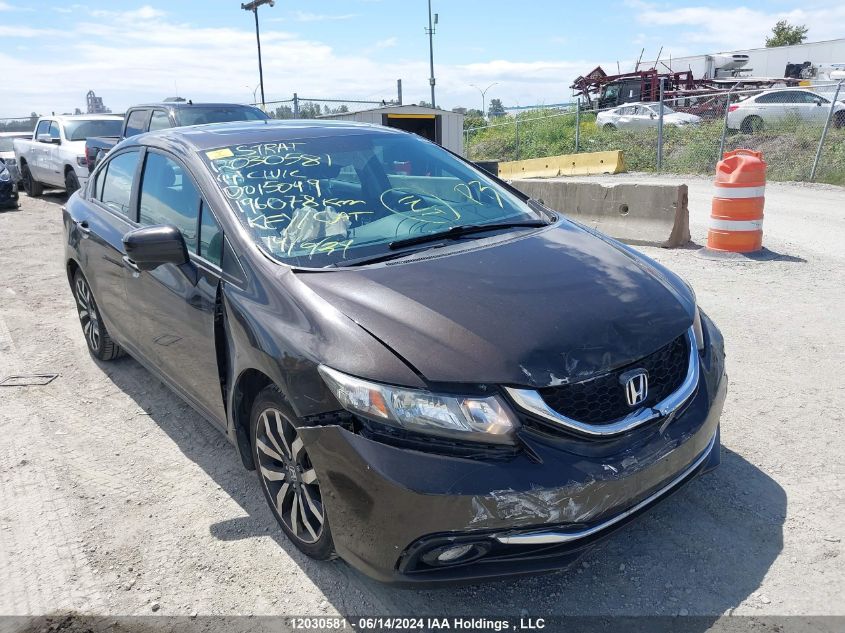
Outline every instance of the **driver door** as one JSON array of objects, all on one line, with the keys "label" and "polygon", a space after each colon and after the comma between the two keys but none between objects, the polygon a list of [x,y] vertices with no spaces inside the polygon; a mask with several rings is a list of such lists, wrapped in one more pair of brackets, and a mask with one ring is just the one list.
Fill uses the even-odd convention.
[{"label": "driver door", "polygon": [[217,423],[225,425],[225,414],[218,370],[215,340],[215,319],[216,299],[221,276],[219,246],[222,242],[222,233],[210,210],[203,202],[193,178],[181,162],[168,153],[148,148],[141,176],[138,201],[139,209],[138,223],[142,226],[169,224],[181,229],[191,260],[180,266],[165,264],[151,271],[140,271],[126,260],[125,288],[135,319],[135,340],[140,352],[169,382]]}]

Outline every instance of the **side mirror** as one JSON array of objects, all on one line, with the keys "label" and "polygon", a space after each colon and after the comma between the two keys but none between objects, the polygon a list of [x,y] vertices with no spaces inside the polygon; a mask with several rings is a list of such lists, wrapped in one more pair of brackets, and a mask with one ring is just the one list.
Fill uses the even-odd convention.
[{"label": "side mirror", "polygon": [[50,144],[54,143],[57,144],[61,144],[61,139],[52,137],[50,134],[39,134],[36,139],[38,142]]},{"label": "side mirror", "polygon": [[650,113],[650,117],[651,119],[655,119],[656,117],[655,113],[651,112],[653,113]]},{"label": "side mirror", "polygon": [[164,264],[171,264],[179,266],[189,261],[188,253],[184,239],[179,229],[171,225],[157,225],[133,230],[124,235],[123,242],[129,265],[133,264],[138,270],[147,271],[152,270]]}]

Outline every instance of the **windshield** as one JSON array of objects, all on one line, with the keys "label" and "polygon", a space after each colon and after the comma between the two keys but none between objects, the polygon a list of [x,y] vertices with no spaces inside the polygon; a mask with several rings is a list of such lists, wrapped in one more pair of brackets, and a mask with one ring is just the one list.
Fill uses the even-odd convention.
[{"label": "windshield", "polygon": [[322,267],[387,252],[391,242],[444,231],[455,226],[538,220],[538,216],[525,203],[480,172],[465,164],[440,147],[411,134],[344,130],[342,134],[227,147],[201,153],[242,223],[274,258],[294,266]]},{"label": "windshield", "polygon": [[213,106],[211,107],[190,107],[177,110],[177,116],[180,126],[185,126],[238,121],[248,121],[265,120],[269,118],[265,113],[256,108],[248,106]]},{"label": "windshield", "polygon": [[120,136],[123,122],[122,119],[100,119],[96,120],[74,120],[66,121],[64,125],[66,139],[70,141],[84,141],[91,137],[115,137]]}]

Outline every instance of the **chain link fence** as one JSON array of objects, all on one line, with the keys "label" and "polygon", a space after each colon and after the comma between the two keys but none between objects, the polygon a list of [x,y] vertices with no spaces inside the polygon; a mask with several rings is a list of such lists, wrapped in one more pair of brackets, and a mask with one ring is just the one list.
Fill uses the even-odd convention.
[{"label": "chain link fence", "polygon": [[465,130],[466,154],[472,160],[514,160],[592,151],[623,150],[628,170],[712,175],[723,152],[739,148],[761,151],[768,165],[768,179],[783,181],[816,181],[845,186],[845,81],[804,87],[746,91],[733,88],[730,92],[705,93],[648,103],[633,103],[603,110],[583,110],[578,103],[551,109],[541,109],[500,117],[482,125],[470,123]]},{"label": "chain link fence", "polygon": [[[311,119],[331,115],[348,113],[390,105],[396,105],[399,101],[391,100],[371,100],[299,97],[295,92],[292,98],[265,102],[266,112],[272,117],[278,119]],[[261,107],[260,102],[252,104]]]}]

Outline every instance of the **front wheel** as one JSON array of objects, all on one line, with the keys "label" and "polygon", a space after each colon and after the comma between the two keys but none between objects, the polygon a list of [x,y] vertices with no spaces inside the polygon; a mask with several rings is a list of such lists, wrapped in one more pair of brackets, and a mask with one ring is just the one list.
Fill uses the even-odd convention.
[{"label": "front wheel", "polygon": [[845,109],[835,113],[834,118],[834,128],[841,128],[845,127]]},{"label": "front wheel", "polygon": [[28,164],[23,164],[21,168],[21,177],[24,189],[26,193],[29,197],[38,197],[42,195],[43,191],[43,185],[35,180],[32,175]]},{"label": "front wheel", "polygon": [[253,455],[259,480],[266,499],[279,525],[296,547],[310,557],[320,560],[326,560],[333,557],[334,551],[333,541],[317,475],[294,423],[295,415],[283,396],[274,385],[261,390],[253,405],[250,418]]},{"label": "front wheel", "polygon": [[606,132],[612,132],[616,130],[617,129],[615,125],[610,123],[608,123],[604,125],[602,129]]},{"label": "front wheel", "polygon": [[68,197],[80,188],[80,184],[77,175],[73,169],[68,169],[65,176],[65,186]]},{"label": "front wheel", "polygon": [[108,334],[105,324],[102,322],[99,311],[88,283],[81,271],[77,270],[73,278],[73,291],[77,305],[78,315],[90,354],[103,361],[109,361],[117,358],[123,354],[122,348],[115,343]]}]

